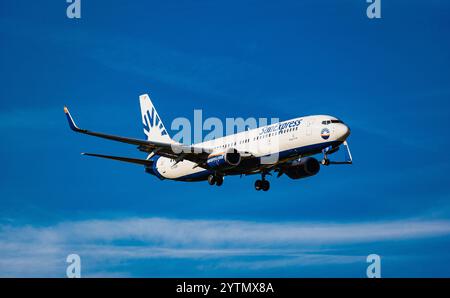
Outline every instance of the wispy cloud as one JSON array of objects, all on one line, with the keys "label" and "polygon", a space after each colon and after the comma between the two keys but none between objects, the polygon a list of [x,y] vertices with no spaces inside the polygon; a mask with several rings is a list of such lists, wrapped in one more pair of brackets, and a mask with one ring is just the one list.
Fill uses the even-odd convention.
[{"label": "wispy cloud", "polygon": [[[114,220],[91,220],[64,222],[50,226],[18,226],[4,225],[0,227],[0,276],[64,276],[65,258],[69,253],[79,253],[82,257],[84,264],[88,264],[92,275],[97,275],[107,271],[108,266],[122,262],[151,259],[213,259],[220,260],[217,266],[236,268],[243,266],[250,270],[257,270],[264,268],[322,264],[350,263],[363,260],[363,256],[353,255],[341,255],[326,247],[337,247],[342,245],[396,240],[394,241],[450,235],[450,221],[405,220],[370,223],[266,223],[245,221],[207,220],[186,220],[159,218],[131,218]],[[232,260],[243,257],[265,257],[262,261]],[[224,263],[223,258],[232,258]]]},{"label": "wispy cloud", "polygon": [[220,262],[216,267],[234,269],[246,269],[257,270],[277,268],[282,268],[296,266],[307,266],[327,264],[327,265],[340,264],[348,264],[360,262],[361,263],[365,262],[366,256],[350,255],[323,254],[325,253],[315,254],[306,253],[304,254],[300,254],[296,256],[284,257],[272,259],[255,261],[240,261]]}]

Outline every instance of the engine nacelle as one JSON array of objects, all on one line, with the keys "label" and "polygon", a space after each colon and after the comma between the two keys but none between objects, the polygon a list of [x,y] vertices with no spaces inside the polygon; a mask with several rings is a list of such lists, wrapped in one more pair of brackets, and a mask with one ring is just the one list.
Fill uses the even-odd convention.
[{"label": "engine nacelle", "polygon": [[212,169],[222,170],[226,170],[238,166],[241,161],[241,156],[239,152],[235,149],[230,148],[225,151],[226,152],[217,153],[213,153],[209,155],[207,161],[207,165]]},{"label": "engine nacelle", "polygon": [[293,162],[290,166],[285,172],[288,177],[292,179],[299,179],[308,177],[316,175],[320,170],[320,163],[315,158],[311,157],[305,157],[307,158],[302,158]]}]

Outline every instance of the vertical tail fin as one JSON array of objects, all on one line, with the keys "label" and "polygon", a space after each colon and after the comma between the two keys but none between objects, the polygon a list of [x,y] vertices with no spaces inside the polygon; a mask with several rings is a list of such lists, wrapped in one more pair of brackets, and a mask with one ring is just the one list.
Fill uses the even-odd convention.
[{"label": "vertical tail fin", "polygon": [[147,137],[147,140],[169,143],[171,139],[165,127],[154,106],[150,99],[149,94],[144,94],[140,96],[140,105],[142,118],[143,128],[144,132]]}]

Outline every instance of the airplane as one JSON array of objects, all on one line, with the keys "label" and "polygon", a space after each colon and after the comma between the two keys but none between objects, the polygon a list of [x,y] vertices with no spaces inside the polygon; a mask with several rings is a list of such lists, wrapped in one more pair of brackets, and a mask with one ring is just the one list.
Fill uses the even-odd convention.
[{"label": "airplane", "polygon": [[[256,180],[254,186],[256,190],[268,191],[271,183],[265,178],[277,172],[277,177],[284,175],[292,179],[300,179],[314,176],[319,172],[321,165],[326,166],[333,164],[352,164],[352,157],[347,141],[350,134],[350,128],[342,121],[335,117],[324,115],[305,116],[264,126],[196,144],[188,145],[175,142],[169,135],[148,94],[139,96],[143,129],[146,136],[146,140],[111,135],[82,129],[77,126],[66,105],[64,109],[70,128],[75,132],[129,144],[137,146],[138,150],[146,153],[148,157],[144,159],[89,153],[81,153],[83,155],[103,158],[136,164],[144,166],[146,172],[162,180],[166,179],[191,182],[198,181],[206,181],[211,185],[222,186],[225,176],[242,175],[261,175],[261,179]],[[331,161],[328,156],[338,151],[341,145],[345,148],[345,161]],[[322,154],[321,163],[311,155]]]}]

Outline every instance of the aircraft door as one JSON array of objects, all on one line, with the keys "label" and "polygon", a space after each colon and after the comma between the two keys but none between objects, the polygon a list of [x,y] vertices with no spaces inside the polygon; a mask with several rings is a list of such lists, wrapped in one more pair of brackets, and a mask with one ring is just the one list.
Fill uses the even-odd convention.
[{"label": "aircraft door", "polygon": [[307,120],[306,134],[307,136],[311,136],[312,134],[312,128],[314,121],[312,120]]}]

